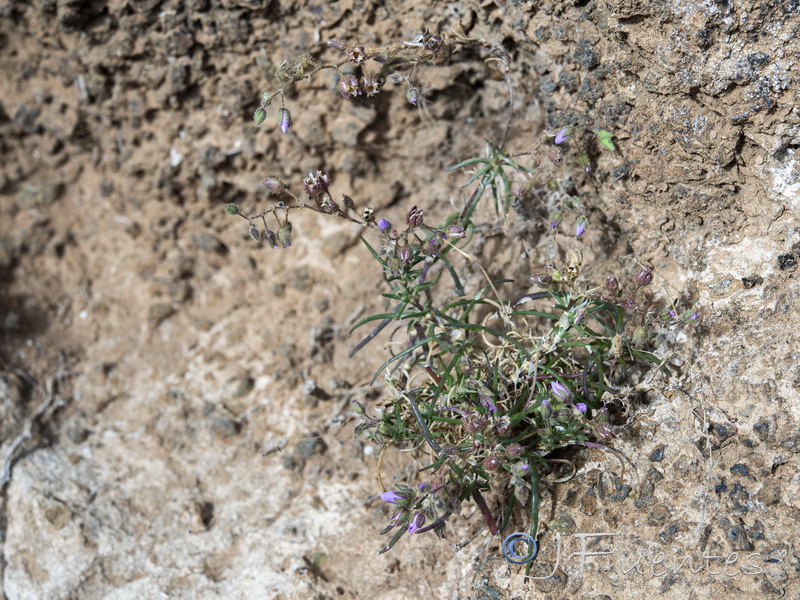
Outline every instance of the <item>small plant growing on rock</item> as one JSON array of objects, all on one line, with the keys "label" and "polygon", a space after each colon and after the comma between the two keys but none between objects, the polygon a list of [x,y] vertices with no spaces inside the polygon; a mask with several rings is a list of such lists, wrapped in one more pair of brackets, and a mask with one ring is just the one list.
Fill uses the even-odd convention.
[{"label": "small plant growing on rock", "polygon": [[[637,303],[637,292],[651,282],[650,270],[645,269],[626,287],[611,276],[603,287],[581,290],[577,282],[584,265],[579,251],[569,251],[565,266],[531,278],[543,290],[514,299],[503,299],[493,281],[471,294],[466,293],[450,258],[454,251],[464,253],[452,240],[444,236],[433,261],[423,245],[412,244],[406,251],[405,232],[399,236],[387,235],[374,255],[381,262],[392,292],[386,296],[395,303],[391,311],[365,319],[355,327],[375,321],[400,323],[408,335],[403,350],[391,357],[382,368],[391,399],[379,414],[370,415],[362,404],[354,403],[361,420],[355,432],[390,448],[417,448],[430,459],[417,480],[382,493],[382,499],[396,506],[384,533],[397,529],[381,552],[389,551],[405,534],[432,531],[444,538],[447,519],[459,512],[461,503],[473,498],[493,535],[505,529],[515,504],[529,505],[533,540],[538,528],[539,474],[552,468],[551,453],[569,446],[588,446],[616,453],[608,444],[613,436],[610,414],[626,408],[618,385],[649,364],[669,373],[652,346],[668,329],[697,315],[654,315]],[[488,492],[512,499],[498,523],[483,497]],[[450,278],[455,297],[442,296],[445,273]],[[397,253],[407,258],[398,265],[390,262]],[[532,303],[543,304],[542,308],[527,308]],[[440,274],[431,268],[439,261]]]},{"label": "small plant growing on rock", "polygon": [[[382,490],[380,498],[393,507],[384,535],[394,531],[381,552],[389,551],[404,535],[431,531],[444,538],[448,521],[470,498],[477,504],[492,535],[506,529],[516,505],[525,505],[530,516],[530,537],[537,539],[540,476],[560,460],[552,455],[569,446],[593,447],[620,456],[611,446],[614,429],[611,418],[627,411],[626,381],[640,381],[648,367],[669,374],[665,362],[656,353],[670,329],[698,318],[690,311],[679,316],[674,310],[652,311],[641,291],[652,282],[652,271],[645,267],[625,285],[612,276],[594,288],[582,285],[586,268],[581,251],[569,249],[560,267],[553,266],[530,278],[538,290],[514,299],[501,292],[503,281],[493,281],[466,249],[476,233],[474,215],[480,201],[488,192],[499,216],[533,197],[542,205],[546,226],[554,231],[571,211],[575,238],[584,234],[588,221],[584,205],[550,169],[523,166],[519,160],[535,152],[512,154],[505,146],[513,109],[513,92],[508,75],[509,59],[503,48],[456,33],[443,35],[423,34],[409,41],[381,48],[330,42],[342,55],[340,60],[325,64],[306,54],[276,70],[277,90],[264,94],[253,118],[260,124],[266,120],[269,108],[278,101],[277,122],[282,133],[290,131],[293,117],[284,103],[288,87],[328,69],[338,75],[337,92],[346,100],[377,95],[389,81],[405,87],[405,97],[412,106],[424,107],[424,97],[413,77],[419,64],[445,65],[460,48],[478,49],[509,83],[509,115],[497,143],[487,142],[485,155],[464,160],[450,168],[472,170],[463,187],[475,186],[461,209],[440,225],[430,226],[421,207],[413,206],[398,226],[345,195],[334,195],[332,176],[324,169],[311,172],[302,181],[302,194],[274,176],[263,179],[265,189],[279,201],[259,214],[245,215],[236,204],[225,204],[226,213],[246,220],[250,238],[275,248],[292,246],[291,212],[304,209],[356,223],[373,232],[363,243],[381,267],[387,287],[385,311],[361,320],[353,330],[371,325],[371,332],[352,350],[354,355],[390,325],[405,333],[400,345],[372,378],[384,378],[388,400],[381,409],[370,411],[358,401],[353,404],[359,420],[354,432],[386,448],[415,449],[428,460],[412,481]],[[550,165],[560,166],[564,158],[563,147],[576,137],[576,127],[561,128],[544,152]],[[465,266],[472,263],[484,274],[482,285],[474,290],[465,283]],[[495,516],[485,498],[488,493],[506,500],[503,514]],[[614,152],[611,132],[591,129],[601,146]],[[579,148],[576,162],[589,173],[588,154]]]}]

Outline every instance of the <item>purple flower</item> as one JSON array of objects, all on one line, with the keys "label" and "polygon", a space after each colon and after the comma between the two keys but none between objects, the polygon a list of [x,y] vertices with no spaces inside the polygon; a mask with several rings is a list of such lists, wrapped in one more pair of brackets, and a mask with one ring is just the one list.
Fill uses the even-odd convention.
[{"label": "purple flower", "polygon": [[586,220],[583,216],[578,219],[576,226],[576,234],[575,232],[576,237],[580,237],[584,233],[586,229]]},{"label": "purple flower", "polygon": [[339,82],[339,88],[341,93],[344,98],[348,99],[352,96],[360,95],[362,91],[359,87],[358,81],[356,77],[348,74],[342,77]]},{"label": "purple flower", "polygon": [[586,413],[587,409],[588,408],[586,404],[582,403],[576,403],[575,407],[581,414]]},{"label": "purple flower", "polygon": [[408,533],[413,533],[419,529],[424,525],[425,520],[425,516],[421,512],[417,512],[412,518],[409,523],[408,528]]},{"label": "purple flower", "polygon": [[321,171],[317,170],[309,174],[303,181],[303,187],[305,192],[310,196],[316,196],[327,190],[331,180],[326,169]]},{"label": "purple flower", "polygon": [[568,402],[572,399],[572,394],[564,385],[557,381],[551,382],[551,387],[553,394],[563,402]]},{"label": "purple flower", "polygon": [[525,476],[531,467],[525,462],[519,462],[511,466],[511,471],[512,475],[519,477]]},{"label": "purple flower", "polygon": [[292,122],[291,117],[289,110],[285,108],[281,108],[278,113],[279,120],[280,126],[282,133],[286,134],[290,127]]},{"label": "purple flower", "polygon": [[402,496],[396,492],[392,490],[389,491],[383,492],[380,496],[381,500],[391,503],[396,503],[405,499]]},{"label": "purple flower", "polygon": [[391,230],[391,225],[388,221],[384,219],[380,219],[377,224],[378,228],[382,233],[386,233],[390,228]]},{"label": "purple flower", "polygon": [[375,77],[369,74],[365,74],[361,79],[360,84],[361,84],[361,88],[367,97],[371,97],[377,94],[380,90],[380,84],[375,78]]},{"label": "purple flower", "polygon": [[356,64],[360,64],[364,62],[366,58],[365,50],[363,46],[354,46],[348,53],[348,59],[356,63]]},{"label": "purple flower", "polygon": [[481,395],[480,399],[483,404],[487,409],[490,414],[494,415],[496,411],[496,406],[490,397],[486,395]]},{"label": "purple flower", "polygon": [[557,146],[567,141],[571,137],[573,133],[573,129],[570,127],[565,127],[558,132],[555,138],[554,142]]}]

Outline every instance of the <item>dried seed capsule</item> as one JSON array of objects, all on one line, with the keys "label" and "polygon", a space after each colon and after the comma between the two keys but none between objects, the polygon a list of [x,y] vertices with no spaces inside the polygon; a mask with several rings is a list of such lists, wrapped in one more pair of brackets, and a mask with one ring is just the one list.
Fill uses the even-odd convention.
[{"label": "dried seed capsule", "polygon": [[419,227],[423,222],[423,210],[414,205],[408,213],[406,219],[407,224],[413,227]]},{"label": "dried seed capsule", "polygon": [[637,274],[636,278],[636,282],[640,287],[644,287],[648,285],[652,282],[652,268],[648,267],[643,269]]}]

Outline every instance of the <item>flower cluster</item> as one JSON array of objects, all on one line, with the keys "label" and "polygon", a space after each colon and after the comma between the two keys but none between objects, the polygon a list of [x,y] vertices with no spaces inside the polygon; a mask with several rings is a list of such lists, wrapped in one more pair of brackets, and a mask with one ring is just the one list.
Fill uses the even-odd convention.
[{"label": "flower cluster", "polygon": [[424,221],[424,211],[415,205],[408,212],[405,219],[406,228],[398,230],[387,219],[378,219],[377,228],[383,235],[383,245],[379,254],[387,259],[385,265],[388,274],[396,277],[426,257],[436,258],[447,243],[465,237],[466,233],[463,227],[456,225],[452,225],[439,229],[428,226]]},{"label": "flower cluster", "polygon": [[421,533],[432,530],[441,540],[446,537],[446,520],[460,505],[461,488],[455,481],[447,481],[441,477],[435,477],[426,483],[421,483],[414,487],[398,485],[397,489],[384,492],[379,496],[383,501],[394,505],[394,511],[389,518],[390,524],[382,531],[382,535],[396,528],[400,528],[391,540],[378,554],[384,553],[391,549],[404,534]]},{"label": "flower cluster", "polygon": [[347,99],[363,94],[369,97],[376,95],[380,90],[383,84],[382,80],[377,79],[369,73],[365,73],[359,80],[355,75],[349,74],[342,75],[339,82],[339,87],[342,97]]}]

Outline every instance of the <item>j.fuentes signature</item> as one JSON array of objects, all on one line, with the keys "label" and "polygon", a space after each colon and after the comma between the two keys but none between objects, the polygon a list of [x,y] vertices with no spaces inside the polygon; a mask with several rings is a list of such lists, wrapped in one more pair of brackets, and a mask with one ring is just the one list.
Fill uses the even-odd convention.
[{"label": "j.fuentes signature", "polygon": [[[551,571],[548,575],[537,577],[527,575],[527,579],[542,580],[552,578],[561,566],[566,567],[568,562],[576,563],[578,576],[582,576],[588,561],[596,561],[599,568],[608,567],[607,561],[604,566],[602,562],[616,559],[616,565],[621,573],[628,576],[659,577],[683,571],[695,574],[704,571],[712,575],[733,578],[739,575],[757,575],[763,573],[765,569],[758,563],[764,563],[759,552],[747,553],[731,552],[726,555],[716,555],[703,553],[697,554],[689,552],[677,553],[669,556],[664,552],[627,554],[614,548],[613,539],[618,534],[608,533],[583,533],[575,534],[571,537],[579,541],[580,550],[566,554],[562,551],[569,542],[562,542],[561,535],[557,533],[555,541],[556,549],[556,559]],[[593,545],[605,541],[603,550],[589,550],[588,546],[591,541]]]}]

